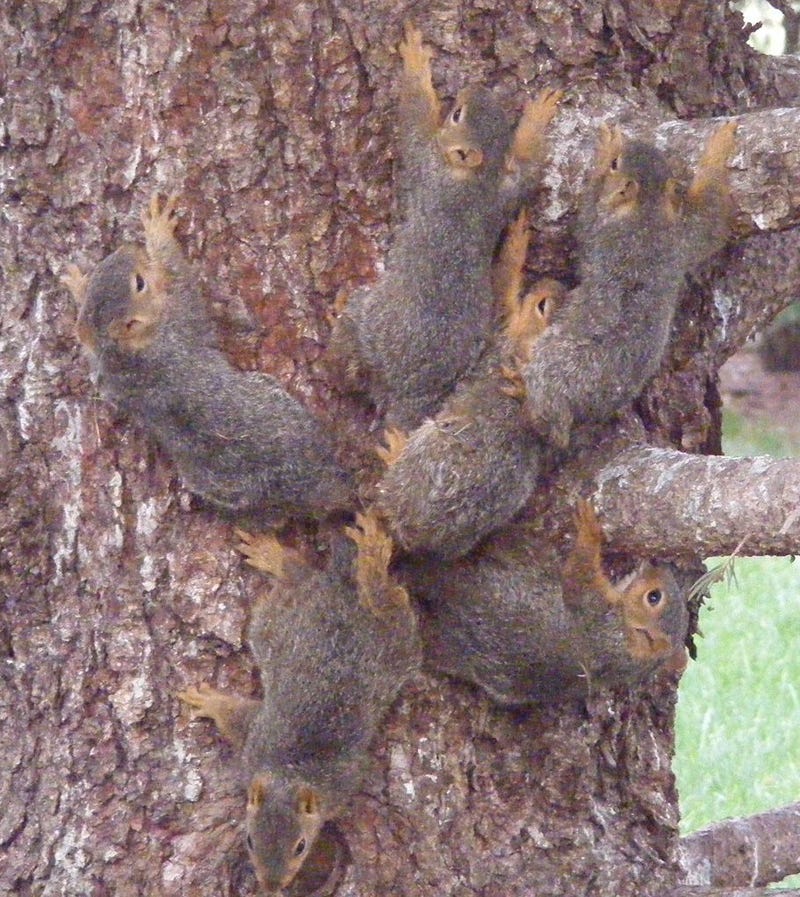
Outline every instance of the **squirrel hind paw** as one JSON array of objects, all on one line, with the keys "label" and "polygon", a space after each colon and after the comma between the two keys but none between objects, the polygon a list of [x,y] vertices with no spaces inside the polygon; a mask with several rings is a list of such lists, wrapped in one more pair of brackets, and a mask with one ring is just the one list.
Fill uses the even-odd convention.
[{"label": "squirrel hind paw", "polygon": [[283,579],[285,574],[287,549],[283,546],[273,533],[253,534],[237,529],[235,533],[239,540],[236,549],[242,554],[249,565],[278,579]]}]

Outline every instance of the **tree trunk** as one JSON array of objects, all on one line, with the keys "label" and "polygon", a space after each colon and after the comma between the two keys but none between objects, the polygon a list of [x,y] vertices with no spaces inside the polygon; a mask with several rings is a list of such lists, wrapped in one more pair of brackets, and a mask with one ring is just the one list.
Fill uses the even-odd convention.
[{"label": "tree trunk", "polygon": [[[796,499],[766,508],[746,464],[675,455],[720,452],[719,364],[796,295],[800,284],[799,67],[796,60],[766,60],[747,47],[740,17],[721,2],[510,1],[495,8],[474,0],[442,0],[408,11],[384,2],[114,3],[11,0],[0,13],[0,55],[5,95],[0,134],[2,329],[0,333],[0,490],[2,688],[0,692],[0,891],[22,895],[224,895],[256,892],[241,836],[244,802],[234,757],[206,722],[190,723],[173,694],[202,680],[243,693],[257,693],[257,677],[242,638],[247,611],[263,582],[234,554],[231,527],[183,493],[171,465],[136,428],[99,400],[73,334],[76,313],[58,278],[70,260],[89,267],[124,240],[140,239],[139,212],[153,190],[182,193],[181,239],[221,320],[226,348],[238,366],[271,372],[334,426],[349,461],[369,466],[375,438],[366,409],[337,393],[321,364],[334,299],[374,280],[389,239],[398,39],[409,14],[435,49],[434,80],[444,97],[472,79],[499,89],[516,115],[524,97],[547,85],[569,90],[551,132],[552,162],[537,206],[529,272],[573,281],[570,226],[600,120],[612,120],[674,148],[678,158],[696,158],[714,115],[742,116],[733,173],[737,242],[688,287],[662,371],[619,424],[593,435],[540,490],[529,508],[562,533],[574,494],[599,487],[599,507],[616,551],[678,557],[690,569],[698,556],[756,534],[743,551],[784,552],[798,545]],[[423,677],[409,688],[386,722],[365,787],[339,825],[351,854],[338,893],[347,897],[589,894],[605,897],[668,894],[684,882],[679,853],[677,797],[670,766],[676,681],[666,675],[631,694],[596,693],[586,705],[512,713],[497,709],[470,687]],[[631,512],[649,501],[659,471],[674,478],[664,537],[630,527]],[[709,473],[708,528],[688,533],[680,498],[694,488],[696,465]],[[795,462],[773,469],[798,489]],[[783,538],[761,537],[768,525]]]}]

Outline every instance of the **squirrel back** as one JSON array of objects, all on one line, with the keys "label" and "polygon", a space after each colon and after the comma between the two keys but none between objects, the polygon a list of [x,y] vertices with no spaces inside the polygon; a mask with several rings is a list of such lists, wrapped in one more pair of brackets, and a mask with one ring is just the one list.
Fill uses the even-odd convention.
[{"label": "squirrel back", "polygon": [[218,508],[233,513],[322,515],[353,506],[354,488],[349,474],[336,462],[333,445],[318,421],[271,376],[236,370],[217,347],[217,332],[197,288],[196,280],[175,239],[175,199],[161,206],[156,196],[143,216],[146,249],[124,245],[101,262],[89,278],[72,268],[65,280],[80,304],[77,334],[97,363],[104,392],[151,433],[174,460],[188,488]]}]

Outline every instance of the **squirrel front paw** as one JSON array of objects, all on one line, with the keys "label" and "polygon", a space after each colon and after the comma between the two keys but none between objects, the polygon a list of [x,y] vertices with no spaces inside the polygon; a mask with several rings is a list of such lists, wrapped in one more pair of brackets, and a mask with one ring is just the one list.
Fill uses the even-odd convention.
[{"label": "squirrel front paw", "polygon": [[148,252],[152,252],[159,247],[174,242],[174,232],[177,225],[177,208],[178,198],[177,194],[171,194],[162,204],[158,193],[153,193],[147,207],[143,210],[141,215]]},{"label": "squirrel front paw", "polygon": [[384,430],[383,439],[383,444],[376,446],[375,452],[387,468],[393,465],[399,458],[408,443],[408,434],[396,427],[389,427]]},{"label": "squirrel front paw", "polygon": [[271,575],[280,580],[285,578],[287,550],[273,533],[251,534],[238,528],[235,533],[240,540],[236,548],[244,556],[247,563],[256,569]]}]

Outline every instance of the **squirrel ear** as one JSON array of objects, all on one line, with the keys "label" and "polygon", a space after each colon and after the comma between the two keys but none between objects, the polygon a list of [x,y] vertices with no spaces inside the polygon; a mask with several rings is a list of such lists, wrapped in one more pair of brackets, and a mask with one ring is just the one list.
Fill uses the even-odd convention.
[{"label": "squirrel ear", "polygon": [[318,815],[320,811],[320,802],[317,794],[310,786],[304,786],[299,789],[298,796],[298,809],[301,814],[310,815]]},{"label": "squirrel ear", "polygon": [[263,803],[268,790],[271,784],[271,777],[264,774],[253,776],[248,789],[247,800],[247,805],[253,809],[258,809]]}]

